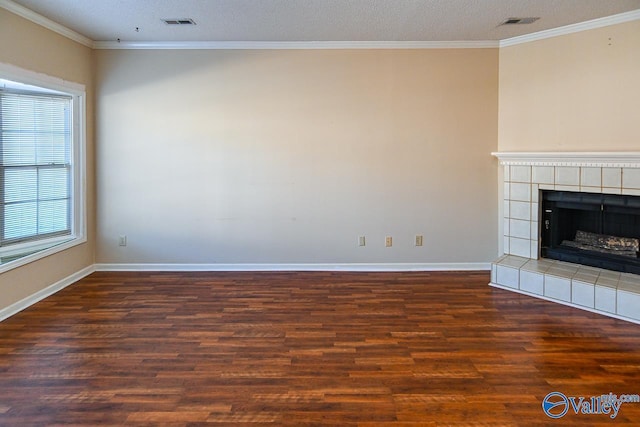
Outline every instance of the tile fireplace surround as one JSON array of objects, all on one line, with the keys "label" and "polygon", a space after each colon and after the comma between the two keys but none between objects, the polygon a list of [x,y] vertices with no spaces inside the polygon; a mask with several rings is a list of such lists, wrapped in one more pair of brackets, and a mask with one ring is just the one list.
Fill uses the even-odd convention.
[{"label": "tile fireplace surround", "polygon": [[594,152],[584,153],[550,152],[524,153],[498,152],[491,154],[499,159],[503,172],[503,199],[500,211],[503,224],[503,255],[492,263],[490,285],[640,324],[640,275],[622,273],[539,257],[539,190],[549,190],[630,195],[640,195],[640,152]]}]

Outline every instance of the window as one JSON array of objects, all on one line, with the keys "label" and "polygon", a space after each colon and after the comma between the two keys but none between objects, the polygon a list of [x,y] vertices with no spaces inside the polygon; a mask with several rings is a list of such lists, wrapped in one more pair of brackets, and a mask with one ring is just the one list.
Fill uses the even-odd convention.
[{"label": "window", "polygon": [[[25,71],[6,74],[0,66],[0,272],[72,246],[86,240],[84,236],[83,143],[84,92],[75,85],[38,75]],[[16,74],[24,74],[26,78],[21,81]]]}]

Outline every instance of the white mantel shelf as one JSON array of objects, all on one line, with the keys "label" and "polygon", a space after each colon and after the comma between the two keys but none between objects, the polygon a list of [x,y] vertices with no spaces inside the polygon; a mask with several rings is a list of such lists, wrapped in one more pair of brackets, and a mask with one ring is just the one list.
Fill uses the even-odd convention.
[{"label": "white mantel shelf", "polygon": [[499,159],[501,165],[525,165],[538,166],[599,167],[621,167],[640,168],[640,152],[492,152],[491,154]]}]

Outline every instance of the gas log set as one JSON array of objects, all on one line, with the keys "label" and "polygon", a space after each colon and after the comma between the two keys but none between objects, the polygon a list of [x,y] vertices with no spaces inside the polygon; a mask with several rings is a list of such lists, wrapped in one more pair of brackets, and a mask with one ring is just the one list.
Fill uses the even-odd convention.
[{"label": "gas log set", "polygon": [[640,196],[558,191],[541,191],[541,206],[539,219],[541,240],[540,257],[592,266],[627,273],[640,274]]},{"label": "gas log set", "polygon": [[635,238],[620,237],[608,235],[604,235],[577,230],[576,235],[574,240],[563,240],[561,245],[591,251],[635,258],[637,258],[640,247],[640,240]]}]

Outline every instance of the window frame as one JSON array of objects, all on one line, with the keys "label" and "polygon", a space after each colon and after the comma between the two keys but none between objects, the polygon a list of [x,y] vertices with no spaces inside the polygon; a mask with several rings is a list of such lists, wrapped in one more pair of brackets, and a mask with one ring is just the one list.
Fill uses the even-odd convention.
[{"label": "window frame", "polygon": [[86,223],[87,225],[86,192],[86,92],[84,85],[67,81],[0,62],[0,78],[19,84],[37,87],[44,93],[51,91],[62,93],[71,96],[72,110],[71,175],[72,205],[70,215],[71,234],[56,236],[13,244],[0,248],[0,256],[4,258],[17,257],[0,265],[0,273],[5,272],[23,265],[66,250],[87,241]]}]

